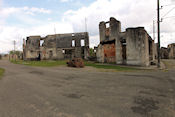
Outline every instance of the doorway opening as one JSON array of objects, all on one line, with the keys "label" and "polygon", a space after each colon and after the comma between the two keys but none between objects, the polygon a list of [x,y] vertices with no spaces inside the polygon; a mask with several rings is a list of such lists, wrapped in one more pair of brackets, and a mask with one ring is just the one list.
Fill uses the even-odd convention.
[{"label": "doorway opening", "polygon": [[124,39],[121,41],[122,53],[122,63],[125,64],[126,64],[127,57],[126,54],[126,48],[127,44],[126,43],[126,39]]}]

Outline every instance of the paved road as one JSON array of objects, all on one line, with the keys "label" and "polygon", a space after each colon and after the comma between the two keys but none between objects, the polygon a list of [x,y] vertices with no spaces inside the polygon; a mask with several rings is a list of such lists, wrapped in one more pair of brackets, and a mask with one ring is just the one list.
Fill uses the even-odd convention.
[{"label": "paved road", "polygon": [[80,69],[71,68],[63,67],[45,68],[33,67],[12,64],[7,61],[0,61],[0,66],[6,69],[5,75],[0,81],[0,117],[175,117],[175,72],[172,70],[168,71],[142,72],[132,72],[128,73],[116,72],[104,72],[96,71],[90,68]]}]

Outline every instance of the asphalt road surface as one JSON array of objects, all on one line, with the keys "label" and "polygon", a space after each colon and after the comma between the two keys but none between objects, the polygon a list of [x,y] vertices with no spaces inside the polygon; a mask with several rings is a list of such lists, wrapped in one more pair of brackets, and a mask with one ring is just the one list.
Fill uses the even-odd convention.
[{"label": "asphalt road surface", "polygon": [[5,68],[6,71],[4,77],[0,81],[0,117],[175,117],[175,70],[163,71],[158,71],[126,72],[103,72],[99,71],[94,68],[89,68],[79,69],[63,67],[44,68],[38,67],[33,67],[21,65],[16,65],[11,63],[7,61],[0,61],[0,67]]}]

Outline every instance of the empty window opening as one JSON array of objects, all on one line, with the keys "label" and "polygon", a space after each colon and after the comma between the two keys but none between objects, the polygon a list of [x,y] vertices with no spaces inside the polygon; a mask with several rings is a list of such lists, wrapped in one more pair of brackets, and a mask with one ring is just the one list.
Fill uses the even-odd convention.
[{"label": "empty window opening", "polygon": [[149,59],[152,60],[153,60],[153,50],[152,45],[152,41],[149,41]]},{"label": "empty window opening", "polygon": [[108,23],[106,23],[106,28],[109,28],[110,26],[110,24]]},{"label": "empty window opening", "polygon": [[62,50],[62,53],[65,54],[65,50]]},{"label": "empty window opening", "polygon": [[65,50],[65,54],[71,54],[72,52],[72,50]]},{"label": "empty window opening", "polygon": [[127,42],[126,44],[126,39],[123,39],[121,42],[122,50],[122,54],[123,64],[126,64],[126,58],[127,60],[126,52]]},{"label": "empty window opening", "polygon": [[44,40],[40,40],[40,46],[43,46]]},{"label": "empty window opening", "polygon": [[75,47],[75,40],[72,40],[72,47]]},{"label": "empty window opening", "polygon": [[49,52],[49,58],[52,58],[53,56],[53,51],[51,49]]},{"label": "empty window opening", "polygon": [[72,34],[72,37],[76,36],[74,35],[76,34]]},{"label": "empty window opening", "polygon": [[85,40],[81,40],[81,46],[85,46]]}]

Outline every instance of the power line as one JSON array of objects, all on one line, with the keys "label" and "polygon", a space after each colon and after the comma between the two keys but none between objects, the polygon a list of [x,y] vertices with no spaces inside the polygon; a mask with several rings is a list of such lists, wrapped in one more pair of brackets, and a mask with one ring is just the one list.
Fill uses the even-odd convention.
[{"label": "power line", "polygon": [[175,7],[172,8],[172,9],[167,12],[167,13],[162,16],[162,18],[169,14],[169,13],[175,9]]},{"label": "power line", "polygon": [[87,32],[87,18],[85,16],[85,32]]},{"label": "power line", "polygon": [[163,18],[162,19],[174,18],[175,18],[175,16],[172,16]]},{"label": "power line", "polygon": [[169,4],[160,6],[163,7],[171,6],[175,5],[175,2],[174,4]]},{"label": "power line", "polygon": [[153,40],[155,40],[155,20],[153,20]]}]

